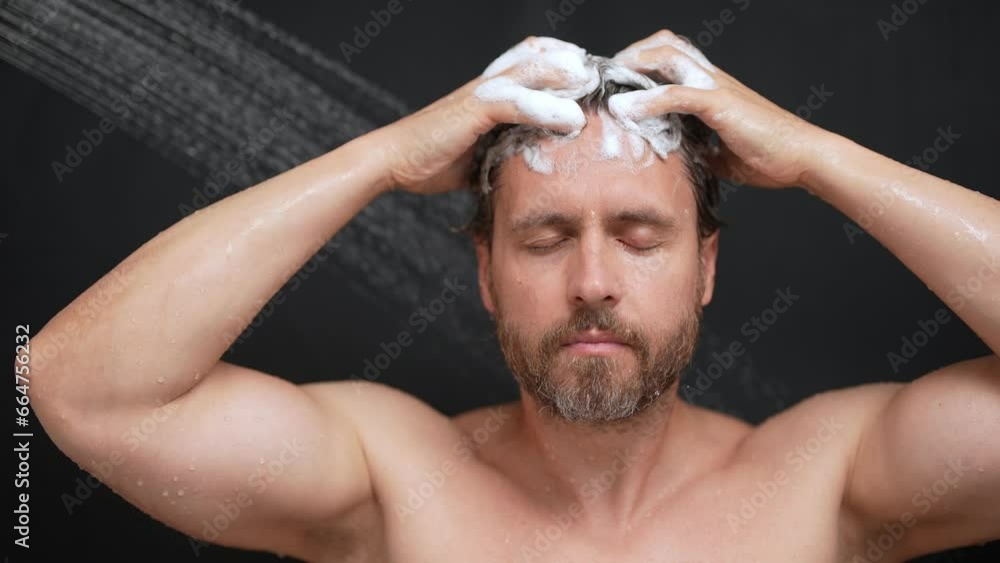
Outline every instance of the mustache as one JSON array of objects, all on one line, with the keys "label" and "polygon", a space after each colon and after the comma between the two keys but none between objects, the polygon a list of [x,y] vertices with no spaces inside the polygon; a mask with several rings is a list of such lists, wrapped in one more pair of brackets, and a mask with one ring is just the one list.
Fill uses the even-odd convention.
[{"label": "mustache", "polygon": [[589,330],[597,330],[610,333],[624,343],[635,348],[642,342],[641,333],[623,320],[611,308],[584,308],[575,310],[568,321],[546,332],[541,341],[542,348],[548,350],[558,349],[566,338],[574,334]]}]

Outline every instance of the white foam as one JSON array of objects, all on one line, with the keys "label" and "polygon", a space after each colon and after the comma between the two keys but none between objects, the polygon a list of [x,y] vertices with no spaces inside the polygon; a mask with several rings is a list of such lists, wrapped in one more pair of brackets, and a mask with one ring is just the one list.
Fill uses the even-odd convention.
[{"label": "white foam", "polygon": [[[578,137],[587,121],[580,105],[575,101],[593,92],[600,86],[600,76],[596,61],[578,46],[552,38],[536,37],[514,46],[491,63],[481,75],[486,79],[473,93],[482,101],[490,103],[511,102],[522,115],[536,124],[565,133],[562,137],[549,137],[550,143],[530,143],[522,147],[502,149],[493,145],[486,154],[485,162],[496,162],[520,153],[529,170],[549,176],[560,164],[544,153]],[[657,155],[663,159],[679,148],[681,140],[680,121],[675,115],[658,115],[647,117],[641,110],[652,99],[665,91],[651,78],[624,66],[612,66],[605,69],[607,81],[639,88],[633,92],[612,96],[609,101],[612,112],[598,110],[602,133],[596,152],[599,159],[624,159],[634,172],[654,163]],[[676,56],[670,67],[674,75],[683,77],[686,85],[715,88],[715,83],[705,70],[689,59]],[[480,172],[483,189],[488,190],[488,166]],[[563,88],[540,87],[552,83],[554,78],[562,79]],[[517,72],[503,73],[518,64]],[[525,85],[540,85],[534,88]]]},{"label": "white foam", "polygon": [[615,56],[614,61],[635,66],[654,67],[662,73],[669,79],[681,85],[703,89],[718,89],[717,84],[706,69],[687,56],[678,54],[670,55],[654,63],[647,62],[643,63],[639,61],[640,53],[649,49],[638,49],[634,50],[627,50]]},{"label": "white foam", "polygon": [[543,155],[541,149],[537,146],[525,146],[520,152],[529,169],[538,173],[546,175],[550,175],[553,171],[553,162],[545,155]]},{"label": "white foam", "polygon": [[586,119],[580,106],[572,99],[560,98],[552,94],[522,86],[507,76],[498,76],[481,83],[473,93],[482,101],[491,103],[502,102],[512,102],[518,111],[533,121],[545,127],[564,131],[577,132],[585,125]]},{"label": "white foam", "polygon": [[692,58],[709,71],[714,73],[718,70],[699,49],[678,37],[667,34],[663,34],[649,38],[640,46],[628,48],[618,53],[613,57],[614,59],[635,57],[640,52],[656,48],[667,45],[679,51]]},{"label": "white foam", "polygon": [[586,51],[582,48],[574,44],[549,37],[537,37],[532,39],[525,40],[504,52],[488,66],[483,73],[482,77],[492,77],[518,64],[535,58],[540,54],[548,52],[566,52],[577,55],[580,60],[585,59]]},{"label": "white foam", "polygon": [[705,69],[690,59],[680,56],[669,57],[667,62],[672,68],[680,84],[691,87],[709,90],[718,88],[715,81],[705,70]]},{"label": "white foam", "polygon": [[[560,97],[571,98],[578,98],[593,90],[599,82],[599,76],[596,68],[588,63],[586,51],[577,45],[549,37],[536,37],[522,42],[509,49],[490,64],[482,74],[484,78],[494,77],[520,64],[517,75],[529,85],[538,85],[537,89]],[[567,85],[562,88],[549,88],[540,85],[552,81],[557,76]]]},{"label": "white foam", "polygon": [[624,128],[638,135],[647,141],[659,156],[665,158],[671,152],[680,147],[681,137],[677,120],[667,115],[660,115],[646,116],[649,107],[656,99],[664,94],[672,85],[663,85],[647,90],[637,90],[613,95],[608,100],[608,106],[611,114]]},{"label": "white foam", "polygon": [[600,156],[602,160],[621,158],[623,147],[623,130],[615,124],[613,120],[609,119],[605,119],[605,114],[602,109],[599,113],[602,129],[602,138]]}]

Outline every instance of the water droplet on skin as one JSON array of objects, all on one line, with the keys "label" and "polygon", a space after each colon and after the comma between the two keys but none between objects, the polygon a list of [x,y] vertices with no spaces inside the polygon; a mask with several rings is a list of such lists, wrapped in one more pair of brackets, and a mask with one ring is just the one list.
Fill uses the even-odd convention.
[{"label": "water droplet on skin", "polygon": [[158,377],[156,381],[157,381],[158,384],[163,384],[165,383],[165,379],[162,377]]},{"label": "water droplet on skin", "polygon": [[143,486],[143,482],[142,480],[138,480],[136,485],[140,487]]},{"label": "water droplet on skin", "polygon": [[264,458],[260,458],[259,461],[259,462],[262,466],[265,462]]},{"label": "water droplet on skin", "polygon": [[188,466],[188,470],[193,472],[196,469],[194,465],[193,464]]},{"label": "water droplet on skin", "polygon": [[169,492],[166,490],[165,489],[162,493],[162,496],[166,497],[169,496]]},{"label": "water droplet on skin", "polygon": [[194,380],[197,381],[199,381],[201,377],[201,375],[200,373],[196,373],[194,376]]},{"label": "water droplet on skin", "polygon": [[180,479],[176,476],[173,476],[173,480],[174,482],[178,482],[179,480]]},{"label": "water droplet on skin", "polygon": [[177,495],[180,496],[184,496],[184,490],[178,490]]},{"label": "water droplet on skin", "polygon": [[982,467],[978,467],[977,470],[977,472],[984,472],[984,468]]}]

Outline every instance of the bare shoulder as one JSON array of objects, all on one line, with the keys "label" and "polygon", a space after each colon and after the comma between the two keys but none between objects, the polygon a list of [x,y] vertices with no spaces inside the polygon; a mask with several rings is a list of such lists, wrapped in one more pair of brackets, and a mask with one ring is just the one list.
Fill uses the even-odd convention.
[{"label": "bare shoulder", "polygon": [[385,441],[391,442],[392,446],[405,451],[406,447],[418,448],[422,446],[433,448],[436,443],[459,437],[458,429],[449,418],[418,397],[389,385],[361,380],[306,383],[303,388],[321,407],[324,411],[345,419],[354,426],[366,454],[375,453]]},{"label": "bare shoulder", "polygon": [[874,417],[878,416],[892,398],[904,384],[896,383],[872,383],[820,392],[803,400],[791,407],[768,418],[750,432],[740,449],[740,456],[755,456],[768,453],[781,454],[786,460],[799,454],[828,460],[826,467],[843,471],[845,481],[851,468],[864,430]]}]

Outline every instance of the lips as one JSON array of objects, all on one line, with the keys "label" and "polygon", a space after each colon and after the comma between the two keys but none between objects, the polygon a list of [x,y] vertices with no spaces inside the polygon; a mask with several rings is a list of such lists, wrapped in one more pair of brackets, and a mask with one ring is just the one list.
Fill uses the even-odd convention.
[{"label": "lips", "polygon": [[612,344],[627,345],[622,339],[609,332],[592,330],[575,334],[564,341],[563,345],[584,344]]}]

